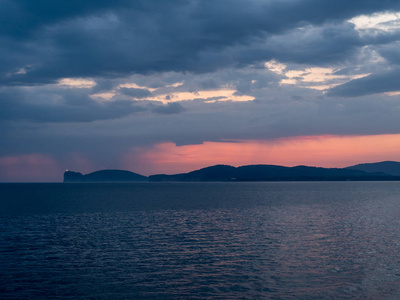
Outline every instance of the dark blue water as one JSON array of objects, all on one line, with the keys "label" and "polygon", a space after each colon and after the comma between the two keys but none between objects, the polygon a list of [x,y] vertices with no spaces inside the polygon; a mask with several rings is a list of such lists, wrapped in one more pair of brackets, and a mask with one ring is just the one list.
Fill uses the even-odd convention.
[{"label": "dark blue water", "polygon": [[0,299],[400,299],[400,182],[291,182],[285,183],[173,183],[93,184],[0,184]]}]

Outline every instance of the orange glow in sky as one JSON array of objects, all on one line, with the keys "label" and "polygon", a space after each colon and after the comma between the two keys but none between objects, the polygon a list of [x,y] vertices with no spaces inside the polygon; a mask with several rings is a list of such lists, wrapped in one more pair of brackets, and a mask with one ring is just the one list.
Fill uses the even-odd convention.
[{"label": "orange glow in sky", "polygon": [[135,172],[141,172],[146,175],[158,173],[170,174],[189,171],[216,164],[227,164],[235,166],[254,164],[272,164],[288,166],[303,165],[325,167],[344,167],[360,163],[390,160],[400,161],[400,133],[391,135],[355,136],[324,136],[298,137],[270,140],[248,140],[217,142],[204,142],[203,144],[178,146],[171,142],[159,144],[147,149],[135,148],[123,158],[124,167]]}]

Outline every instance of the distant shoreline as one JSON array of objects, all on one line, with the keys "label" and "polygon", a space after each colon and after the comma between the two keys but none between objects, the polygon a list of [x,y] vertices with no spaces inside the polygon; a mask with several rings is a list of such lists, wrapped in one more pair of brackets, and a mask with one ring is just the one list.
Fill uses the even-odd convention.
[{"label": "distant shoreline", "polygon": [[171,175],[161,174],[146,176],[126,170],[101,170],[87,174],[83,174],[78,172],[68,171],[64,173],[64,183],[95,183],[100,182],[107,183],[152,182],[258,182],[321,181],[400,181],[400,162],[383,162],[357,165],[344,168],[328,168],[304,166],[289,167],[274,165],[249,165],[237,167],[226,165],[216,165],[185,173]]}]

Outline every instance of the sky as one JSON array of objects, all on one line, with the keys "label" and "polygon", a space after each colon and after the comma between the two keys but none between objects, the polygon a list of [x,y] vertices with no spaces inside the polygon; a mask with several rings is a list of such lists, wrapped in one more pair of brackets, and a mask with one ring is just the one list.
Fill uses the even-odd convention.
[{"label": "sky", "polygon": [[305,165],[325,167],[343,167],[361,163],[400,159],[400,0],[351,0],[324,1],[318,0],[113,0],[57,0],[0,0],[0,156],[0,182],[62,181],[63,172],[67,169],[87,173],[102,169],[123,169],[146,175],[162,173],[171,174],[188,171],[216,164],[243,165],[252,164]]}]

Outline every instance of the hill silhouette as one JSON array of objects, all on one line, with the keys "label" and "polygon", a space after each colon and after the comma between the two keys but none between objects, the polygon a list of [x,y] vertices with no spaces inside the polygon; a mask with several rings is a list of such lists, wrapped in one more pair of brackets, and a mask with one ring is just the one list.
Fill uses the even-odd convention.
[{"label": "hill silhouette", "polygon": [[390,161],[382,161],[384,162],[358,164],[353,166],[348,167],[345,169],[360,170],[366,172],[379,172],[384,173],[389,175],[400,176],[400,162]]},{"label": "hill silhouette", "polygon": [[149,181],[305,181],[330,180],[334,181],[341,180],[399,180],[400,178],[386,174],[380,173],[370,173],[360,170],[356,170],[344,168],[327,168],[303,166],[288,167],[273,165],[251,165],[236,167],[225,165],[217,165],[186,173],[171,175],[160,174],[149,176]]},{"label": "hill silhouette", "polygon": [[121,170],[102,170],[83,175],[78,172],[66,171],[64,174],[64,182],[119,182],[142,181],[148,181],[148,177],[135,173],[129,171]]},{"label": "hill silhouette", "polygon": [[159,182],[162,181],[202,182],[207,181],[340,181],[351,180],[355,181],[392,180],[400,180],[400,163],[396,162],[382,162],[373,164],[361,164],[345,168],[328,168],[304,166],[288,167],[276,165],[250,165],[235,167],[228,165],[216,165],[185,173],[171,175],[161,174],[152,175],[148,177],[128,171],[120,170],[102,170],[84,175],[78,172],[66,171],[64,174],[64,182],[120,182],[143,181]]}]

